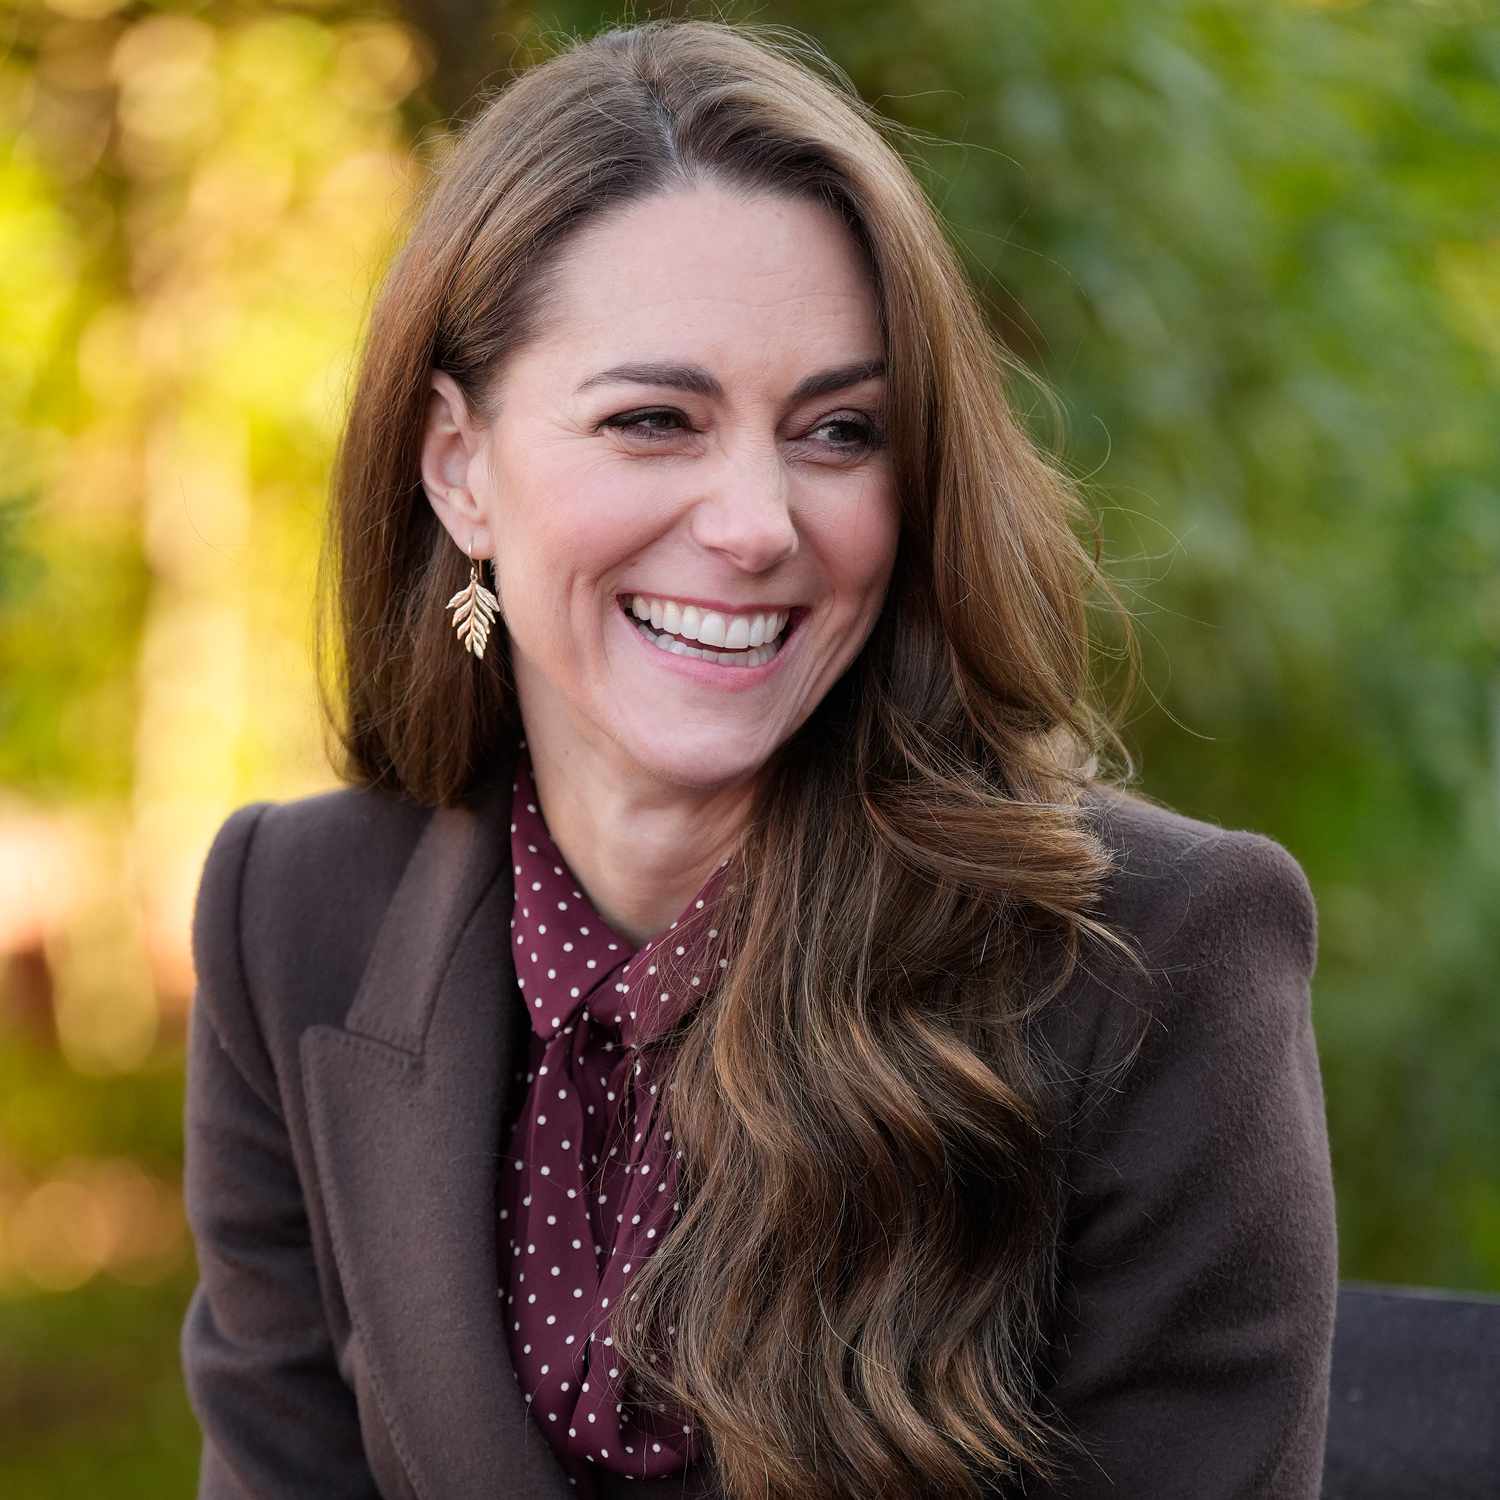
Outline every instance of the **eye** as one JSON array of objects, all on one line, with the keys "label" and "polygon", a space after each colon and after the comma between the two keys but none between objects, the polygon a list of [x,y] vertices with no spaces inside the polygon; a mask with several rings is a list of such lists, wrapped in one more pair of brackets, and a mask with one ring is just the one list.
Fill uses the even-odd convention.
[{"label": "eye", "polygon": [[682,413],[669,409],[651,409],[642,411],[622,413],[605,420],[599,425],[653,441],[669,437],[675,429],[647,426],[648,423],[663,419],[673,422],[683,422]]},{"label": "eye", "polygon": [[873,450],[883,446],[885,441],[883,431],[873,422],[861,415],[831,417],[823,420],[812,432],[827,428],[841,428],[849,430],[853,435],[852,439],[848,438],[830,445],[836,449],[854,452]]}]

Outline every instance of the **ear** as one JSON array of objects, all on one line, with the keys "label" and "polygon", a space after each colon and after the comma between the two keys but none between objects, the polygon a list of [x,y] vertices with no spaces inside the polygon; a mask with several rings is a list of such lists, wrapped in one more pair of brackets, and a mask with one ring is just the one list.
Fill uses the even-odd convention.
[{"label": "ear", "polygon": [[467,554],[472,540],[472,556],[477,560],[494,554],[488,516],[472,485],[482,462],[482,431],[472,420],[467,401],[454,378],[447,371],[433,370],[423,433],[420,463],[422,482],[431,506],[462,552]]}]

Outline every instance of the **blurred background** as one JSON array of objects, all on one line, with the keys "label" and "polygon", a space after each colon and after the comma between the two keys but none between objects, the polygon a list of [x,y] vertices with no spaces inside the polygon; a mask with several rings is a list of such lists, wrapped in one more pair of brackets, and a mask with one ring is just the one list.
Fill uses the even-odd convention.
[{"label": "blurred background", "polygon": [[[1500,16],[1462,0],[802,0],[713,13],[798,27],[819,40],[877,108],[917,131],[902,145],[959,242],[1005,342],[1061,399],[1018,382],[1016,403],[1085,487],[1141,635],[1147,676],[1127,729],[1147,790],[1197,817],[1272,834],[1304,864],[1321,911],[1314,1011],[1325,1075],[1346,1278],[1500,1291],[1500,405]],[[215,0],[0,0],[0,1493],[26,1497],[192,1493],[198,1441],[180,1380],[176,1336],[195,1272],[180,1194],[183,1028],[192,993],[189,917],[207,843],[232,807],[329,787],[310,665],[313,574],[329,464],[366,303],[420,174],[475,94],[542,58],[554,41],[631,15],[592,4]],[[639,4],[635,18],[708,9]]]}]

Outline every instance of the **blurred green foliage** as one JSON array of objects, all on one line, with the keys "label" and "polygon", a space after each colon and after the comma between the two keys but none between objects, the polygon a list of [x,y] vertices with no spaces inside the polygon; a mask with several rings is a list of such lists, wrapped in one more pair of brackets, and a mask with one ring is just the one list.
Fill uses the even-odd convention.
[{"label": "blurred green foliage", "polygon": [[[1500,1290],[1500,1033],[1492,1010],[1500,940],[1500,269],[1500,21],[1479,4],[1266,0],[808,1],[727,11],[816,37],[876,107],[911,129],[901,146],[951,227],[1007,343],[1061,399],[1063,427],[1040,390],[1018,382],[1015,399],[1087,490],[1146,646],[1148,693],[1127,730],[1148,790],[1196,816],[1277,836],[1304,864],[1320,905],[1320,961],[1314,995],[1338,1187],[1345,1276]],[[433,141],[479,87],[542,54],[541,40],[624,15],[595,5],[394,8],[56,0],[50,9],[6,0],[0,113],[0,779],[37,806],[129,806],[146,855],[179,853],[176,927],[210,827],[245,797],[292,795],[319,781],[305,634],[317,524],[350,350],[410,181],[414,143]],[[10,1257],[0,1322],[0,1491],[30,1494],[183,1492],[194,1463],[193,1430],[173,1371],[190,1264],[141,1287],[97,1275],[67,1293],[29,1289]],[[128,1154],[165,1182],[177,1171],[180,1032],[164,1023],[155,1047],[115,1078],[83,1075],[16,1026],[0,1035],[5,1206],[67,1159]],[[639,6],[634,14],[713,13],[700,6]]]}]

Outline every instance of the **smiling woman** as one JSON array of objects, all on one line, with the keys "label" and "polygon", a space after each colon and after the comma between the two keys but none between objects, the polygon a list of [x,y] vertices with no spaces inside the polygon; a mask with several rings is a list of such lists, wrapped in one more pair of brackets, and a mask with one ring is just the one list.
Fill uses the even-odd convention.
[{"label": "smiling woman", "polygon": [[194,922],[199,982],[189,1057],[187,1200],[201,1272],[183,1330],[184,1371],[205,1436],[200,1496],[702,1495],[729,1500],[1316,1496],[1321,1463],[1336,1275],[1332,1188],[1309,1001],[1317,918],[1301,867],[1271,839],[1191,820],[1129,789],[1130,757],[1091,691],[1088,617],[1095,592],[1118,602],[1083,538],[1087,509],[1009,410],[1003,353],[937,217],[878,118],[808,40],[776,28],[656,21],[578,41],[486,102],[434,177],[375,304],[337,465],[323,582],[336,626],[340,791],[236,811],[209,852]]}]

